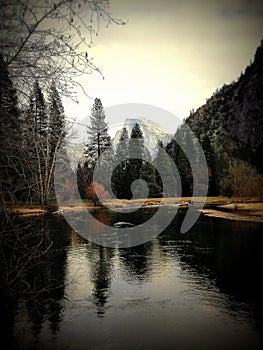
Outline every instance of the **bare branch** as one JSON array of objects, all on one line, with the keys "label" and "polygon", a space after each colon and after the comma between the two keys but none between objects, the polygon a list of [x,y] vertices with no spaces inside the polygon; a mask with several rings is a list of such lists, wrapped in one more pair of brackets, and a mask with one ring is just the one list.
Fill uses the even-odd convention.
[{"label": "bare branch", "polygon": [[95,71],[102,75],[100,69],[94,64],[93,59],[89,57],[88,52],[94,44],[94,39],[98,34],[101,24],[125,24],[122,20],[114,18],[110,13],[108,0],[61,0],[56,2],[52,0],[46,0],[45,2],[20,0],[2,0],[0,6],[0,52],[6,64],[17,91],[23,92],[23,96],[28,95],[29,84],[37,78],[41,83],[43,89],[47,90],[52,81],[56,81],[57,88],[64,96],[71,97],[76,100],[73,90],[79,84],[76,79],[80,75],[90,74]]}]

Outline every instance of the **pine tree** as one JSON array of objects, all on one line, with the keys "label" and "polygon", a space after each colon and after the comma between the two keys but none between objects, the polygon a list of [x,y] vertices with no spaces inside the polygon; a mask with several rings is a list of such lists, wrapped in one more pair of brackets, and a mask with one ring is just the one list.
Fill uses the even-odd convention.
[{"label": "pine tree", "polygon": [[[135,123],[135,124],[132,129],[130,138],[129,147],[128,154],[129,152],[129,159],[128,164],[130,172],[130,175],[133,180],[136,179],[141,179],[143,174],[142,168],[144,155],[145,155],[144,142],[144,140],[142,132],[138,123]],[[135,145],[132,141],[133,139],[137,139],[137,141]],[[134,157],[136,156],[137,158]]]},{"label": "pine tree", "polygon": [[1,54],[0,55],[0,188],[1,208],[4,209],[6,204],[6,200],[15,200],[15,193],[21,183],[19,176],[22,172],[20,165],[21,131],[20,124],[18,103],[16,91],[10,78],[7,67]]},{"label": "pine tree", "polygon": [[[96,98],[93,105],[91,113],[90,121],[90,125],[87,132],[88,134],[88,142],[84,150],[84,154],[86,158],[84,164],[79,167],[78,176],[78,184],[79,188],[85,188],[90,185],[93,180],[93,176],[94,168],[96,164],[99,168],[100,176],[102,176],[102,181],[107,188],[107,190],[110,186],[110,179],[107,179],[107,183],[106,186],[103,177],[104,173],[103,169],[107,168],[107,167],[112,160],[113,154],[112,154],[102,161],[101,157],[105,152],[111,148],[111,139],[108,133],[108,126],[105,120],[105,113],[100,99]],[[96,181],[100,183],[100,179],[97,178]]]},{"label": "pine tree", "polygon": [[78,163],[77,174],[77,180],[78,190],[80,195],[82,199],[88,199],[86,189],[87,188],[89,184],[90,185],[92,181],[92,177],[90,177],[90,175],[91,173],[86,170],[90,168],[86,162],[84,164],[80,163]]},{"label": "pine tree", "polygon": [[108,133],[108,128],[107,124],[105,120],[105,113],[100,99],[96,97],[92,110],[90,119],[92,123],[88,129],[88,143],[84,152],[84,153],[90,160],[92,165],[94,166],[96,162],[100,162],[100,157],[111,145],[111,139]]},{"label": "pine tree", "polygon": [[206,158],[206,160],[207,164],[209,169],[208,168],[209,178],[209,182],[208,195],[217,195],[218,193],[218,186],[217,169],[217,165],[215,153],[211,143],[210,139],[207,134],[203,137],[201,144]]},{"label": "pine tree", "polygon": [[[192,182],[193,184],[192,175],[192,170],[188,159],[183,149],[187,149],[187,146],[190,150],[190,145],[187,145],[187,139],[186,141],[184,130],[181,128],[177,130],[175,137],[166,148],[167,151],[177,167],[180,177],[181,181],[182,193],[183,196],[192,196]],[[180,147],[175,139],[180,140]]]},{"label": "pine tree", "polygon": [[58,92],[54,83],[53,83],[50,90],[49,95],[49,99],[48,132],[46,138],[47,149],[46,156],[47,157],[46,164],[45,189],[45,201],[49,198],[54,190],[53,185],[53,180],[56,159],[60,146],[61,146],[66,135],[66,123],[64,109],[60,96]]},{"label": "pine tree", "polygon": [[[127,189],[126,198],[131,199],[132,197],[131,186],[134,180],[138,179],[142,179],[143,173],[143,160],[145,152],[144,145],[144,141],[142,132],[138,123],[135,123],[132,129],[128,146],[128,156],[129,158],[127,162]],[[134,139],[136,139],[136,143],[134,143]]]},{"label": "pine tree", "polygon": [[42,90],[37,80],[34,84],[33,90],[30,97],[30,105],[29,109],[30,113],[34,118],[34,125],[36,129],[36,132],[40,134],[45,135],[47,131],[48,118],[47,113],[47,109],[46,104]]},{"label": "pine tree", "polygon": [[122,130],[120,138],[116,148],[116,155],[117,159],[126,159],[125,164],[124,162],[124,167],[126,166],[128,154],[128,132],[126,128],[124,127]]},{"label": "pine tree", "polygon": [[112,187],[118,199],[125,199],[128,191],[127,174],[127,169],[128,147],[128,133],[126,128],[123,128],[121,134],[119,141],[116,148],[115,157],[116,162],[120,162],[116,167],[113,172],[112,177]]},{"label": "pine tree", "polygon": [[[155,178],[156,184],[158,187],[160,195],[163,191],[163,185],[160,173],[158,172],[157,167],[162,167],[162,157],[160,153],[160,152],[159,148],[156,157],[154,161],[156,165],[155,172]],[[158,146],[163,149],[163,143],[162,141],[158,141]]]},{"label": "pine tree", "polygon": [[[154,161],[155,167],[155,179],[159,194],[160,195],[162,194],[163,197],[174,197],[176,193],[176,189],[174,185],[176,182],[175,176],[172,173],[171,161],[167,153],[167,157],[164,157],[163,152],[165,152],[166,151],[161,140],[160,142],[159,140],[158,145],[159,146],[158,151],[156,157]],[[168,186],[167,185],[168,188],[164,194],[163,190],[163,181],[165,181]],[[164,174],[165,174],[165,178],[162,178],[158,170],[156,169],[162,169]]]},{"label": "pine tree", "polygon": [[47,104],[46,102],[42,90],[38,82],[35,82],[30,98],[29,107],[26,115],[25,122],[27,127],[24,131],[24,152],[28,151],[29,156],[28,163],[28,177],[31,173],[31,181],[35,194],[35,200],[38,200],[42,206],[46,205],[47,201],[53,197],[53,184],[54,180],[53,178],[56,159],[57,154],[66,134],[65,115],[61,99],[55,86],[55,84],[52,85],[48,95],[49,99]]},{"label": "pine tree", "polygon": [[[145,148],[144,143],[143,135],[139,125],[136,123],[132,129],[130,141],[128,138],[128,133],[125,127],[123,128],[119,142],[116,148],[116,152],[115,157],[120,163],[114,170],[112,177],[113,188],[117,198],[124,199],[132,199],[131,185],[134,180],[141,179],[147,183],[149,191],[149,195],[152,197],[156,196],[157,191],[156,187],[154,166],[151,162],[151,156],[148,150]],[[138,139],[136,144],[133,143],[134,139]],[[121,162],[125,157],[126,160]],[[137,192],[137,196],[141,195]]]},{"label": "pine tree", "polygon": [[0,52],[0,102],[1,118],[7,117],[4,124],[3,118],[1,121],[1,131],[3,130],[2,128],[5,127],[8,129],[18,126],[18,117],[19,113],[17,95],[16,89],[14,88],[12,80],[10,79],[8,70],[4,60]]},{"label": "pine tree", "polygon": [[156,183],[156,179],[155,168],[151,161],[150,157],[149,159],[144,162],[142,170],[143,176],[142,174],[142,179],[147,183],[149,191],[149,197],[153,198],[154,197],[159,197],[159,188]]},{"label": "pine tree", "polygon": [[50,140],[51,148],[50,150],[52,158],[56,150],[60,145],[64,138],[66,134],[66,125],[64,108],[59,94],[54,83],[53,82],[49,95],[49,126]]},{"label": "pine tree", "polygon": [[46,179],[48,175],[49,163],[49,154],[50,152],[49,145],[48,120],[47,108],[43,93],[38,81],[35,81],[30,98],[26,121],[27,122],[26,137],[27,142],[24,146],[25,151],[31,149],[31,156],[29,160],[30,164],[29,166],[33,173],[36,197],[36,198],[43,207],[45,203],[46,193]]}]

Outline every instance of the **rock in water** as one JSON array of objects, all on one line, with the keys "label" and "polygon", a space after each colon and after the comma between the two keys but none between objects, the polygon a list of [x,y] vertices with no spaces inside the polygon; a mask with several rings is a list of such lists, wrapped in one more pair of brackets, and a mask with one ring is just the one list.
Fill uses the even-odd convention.
[{"label": "rock in water", "polygon": [[135,226],[134,224],[127,222],[118,222],[114,224],[114,227],[120,228],[131,227]]}]

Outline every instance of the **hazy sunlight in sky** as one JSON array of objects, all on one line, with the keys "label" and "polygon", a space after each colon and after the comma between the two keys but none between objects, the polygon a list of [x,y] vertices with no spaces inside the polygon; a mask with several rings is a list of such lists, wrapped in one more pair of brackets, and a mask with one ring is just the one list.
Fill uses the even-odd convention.
[{"label": "hazy sunlight in sky", "polygon": [[228,1],[204,1],[134,0],[111,0],[111,11],[113,15],[128,21],[125,26],[111,25],[107,28],[102,26],[95,46],[90,50],[89,55],[103,72],[105,80],[97,73],[78,78],[91,98],[86,97],[82,92],[78,91],[79,104],[68,101],[64,102],[67,115],[81,119],[89,115],[95,97],[100,98],[104,107],[122,103],[144,103],[154,105],[167,110],[181,119],[186,118],[192,108],[196,109],[206,102],[206,98],[210,97],[213,92],[224,84],[236,80],[252,59],[262,37],[263,29],[263,1],[244,0]]}]

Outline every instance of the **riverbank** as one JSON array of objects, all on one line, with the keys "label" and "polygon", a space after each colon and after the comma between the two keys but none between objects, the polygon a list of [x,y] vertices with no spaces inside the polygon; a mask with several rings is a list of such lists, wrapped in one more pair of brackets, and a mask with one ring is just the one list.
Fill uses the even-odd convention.
[{"label": "riverbank", "polygon": [[11,209],[7,209],[7,211],[3,213],[0,213],[4,216],[5,213],[7,216],[7,217],[26,216],[35,216],[44,215],[49,213],[49,210],[41,208],[42,207],[36,206],[28,206],[18,205],[20,206],[15,206],[15,207]]},{"label": "riverbank", "polygon": [[213,217],[240,221],[263,222],[263,202],[253,202],[245,203],[236,202],[223,205],[218,205],[215,209],[207,208],[200,210],[204,215]]},{"label": "riverbank", "polygon": [[[206,197],[204,207],[200,210],[203,215],[234,220],[245,221],[252,221],[263,222],[263,198],[259,197],[248,197],[244,198],[234,197],[231,198],[218,196],[220,197]],[[191,198],[193,197],[182,197],[180,198],[155,198],[130,200],[108,200],[104,203],[109,209],[119,208],[138,207],[166,205],[177,205],[182,208],[187,208],[190,206],[198,207],[203,203],[204,199],[199,197]],[[85,208],[90,211],[105,209],[104,205],[94,205],[89,201],[84,201],[81,203],[69,201],[62,209],[61,211],[57,211],[34,206],[25,206],[21,205],[14,208],[11,214],[18,216],[29,216],[50,214],[62,214],[63,211],[78,211],[83,208],[83,203]]]},{"label": "riverbank", "polygon": [[[193,205],[197,207],[205,202],[204,206],[207,207],[212,206],[214,207],[226,205],[233,205],[248,204],[263,203],[263,197],[246,197],[242,198],[238,197],[232,197],[232,198],[220,196],[215,197],[205,197],[205,201],[203,197],[188,197],[166,198],[149,198],[145,199],[125,200],[127,199],[117,200],[111,199],[105,200],[104,204],[110,209],[142,206],[173,205],[178,205],[183,207],[187,207]],[[85,205],[86,209],[91,210],[103,208],[106,206],[100,205],[95,206],[89,201],[84,201],[80,206]],[[78,202],[68,202],[63,208],[67,210],[71,210],[79,208]]]},{"label": "riverbank", "polygon": [[[234,197],[230,198],[226,197],[207,197],[205,200],[204,207],[200,210],[203,215],[232,220],[256,222],[263,222],[263,198],[259,197],[245,197],[247,198]],[[144,206],[173,205],[177,205],[182,208],[188,208],[189,206],[193,206],[197,208],[204,202],[203,198],[195,197],[197,198],[185,197],[180,198],[166,198],[162,199],[158,198],[148,199],[145,201],[141,199],[132,201],[122,201],[121,204],[123,207],[130,206]],[[109,201],[108,205],[112,210],[120,204],[113,201]]]}]

